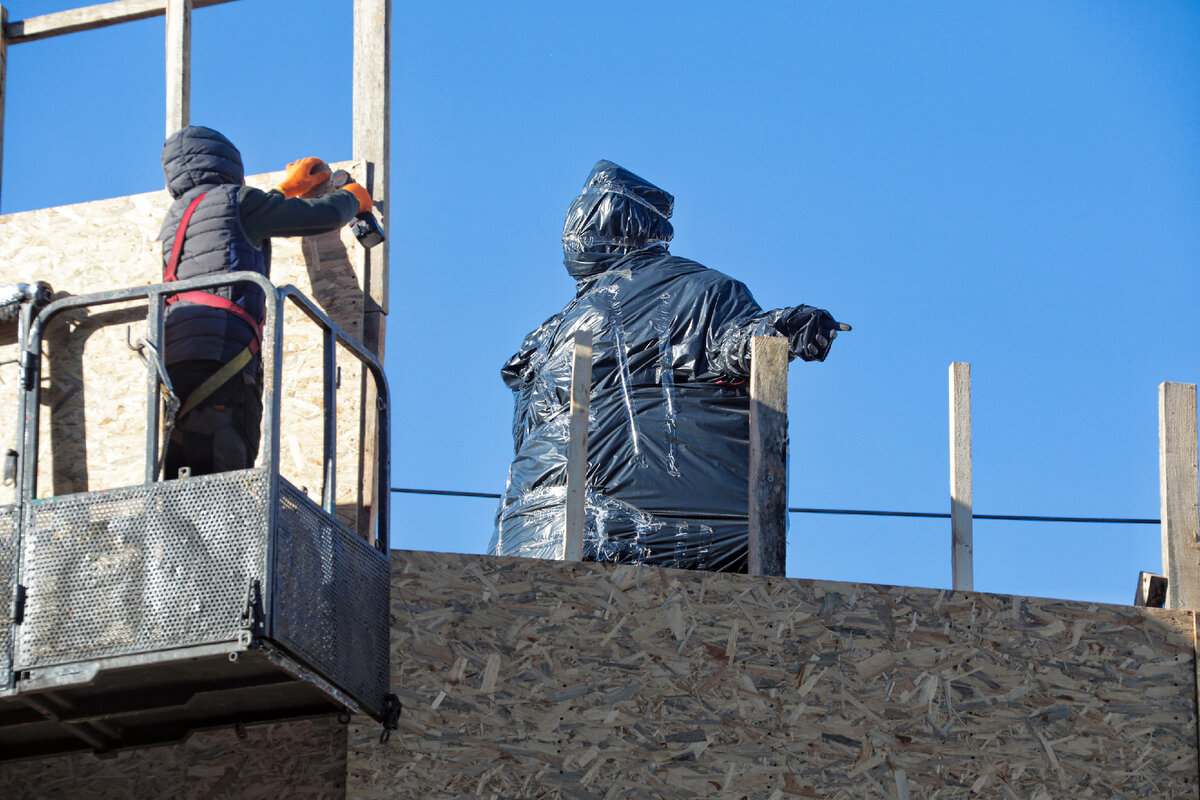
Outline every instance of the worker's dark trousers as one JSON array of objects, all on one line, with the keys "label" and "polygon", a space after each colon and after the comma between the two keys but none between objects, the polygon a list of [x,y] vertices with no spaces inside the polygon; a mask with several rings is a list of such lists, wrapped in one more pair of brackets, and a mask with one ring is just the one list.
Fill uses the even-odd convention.
[{"label": "worker's dark trousers", "polygon": [[[256,357],[249,365],[176,422],[167,450],[163,479],[175,479],[181,467],[190,467],[192,476],[241,469],[252,467],[259,448],[262,411],[261,361]],[[167,371],[182,406],[195,389],[223,366],[219,361],[196,360],[180,362],[169,366]]]}]

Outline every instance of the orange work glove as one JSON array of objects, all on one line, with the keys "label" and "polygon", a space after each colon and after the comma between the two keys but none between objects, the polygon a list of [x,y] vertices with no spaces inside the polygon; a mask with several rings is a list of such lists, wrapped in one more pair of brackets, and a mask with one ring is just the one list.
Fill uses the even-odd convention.
[{"label": "orange work glove", "polygon": [[331,178],[330,168],[324,161],[315,157],[307,157],[287,165],[287,171],[284,179],[276,188],[288,198],[294,197],[317,196],[319,188]]},{"label": "orange work glove", "polygon": [[351,193],[358,199],[359,205],[359,214],[369,211],[373,206],[373,202],[370,195],[364,187],[357,183],[351,181],[347,183],[340,188]]}]

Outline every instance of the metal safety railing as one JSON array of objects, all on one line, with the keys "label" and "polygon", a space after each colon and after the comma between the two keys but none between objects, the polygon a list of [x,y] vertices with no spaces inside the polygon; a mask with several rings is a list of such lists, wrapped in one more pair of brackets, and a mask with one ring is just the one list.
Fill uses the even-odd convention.
[{"label": "metal safety railing", "polygon": [[294,286],[275,287],[266,277],[250,271],[233,273],[61,298],[46,305],[35,315],[31,306],[23,307],[19,337],[21,385],[21,405],[17,428],[19,467],[15,470],[17,504],[25,505],[37,497],[39,424],[41,400],[42,337],[52,319],[73,310],[145,300],[147,304],[145,344],[153,351],[147,361],[144,483],[157,482],[160,461],[162,418],[160,394],[163,381],[161,356],[164,310],[169,295],[243,283],[255,284],[264,294],[267,306],[262,353],[267,382],[264,388],[262,454],[267,472],[277,474],[280,461],[284,309],[289,300],[322,330],[322,394],[323,420],[321,505],[332,516],[336,497],[337,438],[336,395],[338,379],[337,346],[341,345],[373,376],[376,404],[374,523],[367,532],[367,540],[380,551],[387,553],[390,468],[389,395],[386,377],[378,359],[335,323]]}]

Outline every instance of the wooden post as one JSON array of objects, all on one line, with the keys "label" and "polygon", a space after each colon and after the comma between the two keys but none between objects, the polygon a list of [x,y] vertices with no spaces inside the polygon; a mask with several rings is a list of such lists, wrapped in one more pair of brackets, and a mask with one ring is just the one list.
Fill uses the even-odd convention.
[{"label": "wooden post", "polygon": [[0,4],[0,173],[2,173],[3,161],[4,110],[5,100],[6,75],[7,41],[6,27],[7,23],[7,9]]},{"label": "wooden post", "polygon": [[973,528],[970,365],[966,362],[955,362],[950,365],[949,376],[950,423],[950,483],[952,539],[952,585],[955,590],[973,591]]},{"label": "wooden post", "polygon": [[[354,34],[352,120],[353,159],[363,161],[366,174],[354,176],[371,194],[385,231],[390,234],[389,170],[390,166],[390,34],[391,0],[354,0]],[[389,242],[385,241],[365,253],[363,344],[383,361],[388,305]],[[359,515],[359,532],[369,537],[376,527],[378,502],[376,495],[375,442],[378,436],[378,422],[374,413],[378,400],[372,380],[364,369],[363,382],[364,415],[361,434],[360,463],[362,479],[359,504],[368,512]]]},{"label": "wooden post", "polygon": [[190,105],[190,52],[192,0],[167,0],[166,9],[166,137],[189,125]]},{"label": "wooden post", "polygon": [[1161,528],[1163,571],[1168,583],[1166,609],[1200,610],[1200,476],[1197,441],[1197,393],[1195,384],[1163,382],[1159,387],[1159,417]]},{"label": "wooden post", "polygon": [[[356,177],[371,194],[386,231],[389,219],[390,61],[390,34],[391,0],[354,0],[353,105],[353,158],[366,162],[366,175]],[[388,245],[386,241],[367,252],[367,313],[386,313],[388,309]],[[382,359],[381,338],[377,341],[366,340],[365,344]]]},{"label": "wooden post", "polygon": [[562,559],[569,561],[581,561],[585,518],[586,482],[589,410],[592,375],[593,337],[591,332],[580,330],[575,334],[570,393],[569,428],[569,443],[566,473],[566,520]]},{"label": "wooden post", "polygon": [[751,343],[749,503],[748,570],[751,575],[784,576],[786,571],[787,490],[787,455],[788,451],[787,410],[788,340],[781,337],[755,337]]}]

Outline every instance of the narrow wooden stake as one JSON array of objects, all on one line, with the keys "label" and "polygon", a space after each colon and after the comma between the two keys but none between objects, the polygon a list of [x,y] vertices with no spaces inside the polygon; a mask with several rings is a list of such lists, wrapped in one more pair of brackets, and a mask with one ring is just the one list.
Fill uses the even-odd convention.
[{"label": "narrow wooden stake", "polygon": [[1197,393],[1195,384],[1165,382],[1159,385],[1159,418],[1161,529],[1163,572],[1168,581],[1166,609],[1200,610],[1200,473],[1198,466],[1197,425]]},{"label": "narrow wooden stake", "polygon": [[781,337],[755,337],[751,342],[750,419],[748,570],[751,575],[784,576],[786,572],[787,491],[787,455],[788,451],[787,408],[788,341]]},{"label": "narrow wooden stake", "polygon": [[[352,118],[353,159],[363,162],[365,174],[354,176],[371,194],[385,231],[389,232],[390,106],[390,36],[391,0],[353,0],[354,32]],[[385,241],[364,253],[364,277],[365,297],[362,341],[382,362],[385,355],[386,318],[388,303],[389,241]],[[375,409],[378,401],[374,383],[365,369],[362,387],[365,413],[362,421],[360,459],[362,480],[359,501],[366,513],[359,514],[359,531],[370,538],[376,529],[378,508],[376,463],[378,431]]]},{"label": "narrow wooden stake", "polygon": [[950,425],[950,483],[952,539],[952,585],[955,590],[973,591],[973,522],[970,363],[955,362],[950,365],[949,377]]},{"label": "narrow wooden stake", "polygon": [[3,157],[4,115],[6,77],[7,41],[6,29],[7,23],[7,9],[0,4],[0,173],[2,173]]},{"label": "narrow wooden stake", "polygon": [[192,0],[167,0],[166,15],[166,137],[189,125],[190,105],[190,60]]},{"label": "narrow wooden stake", "polygon": [[564,561],[581,561],[585,518],[589,407],[592,376],[593,339],[592,332],[580,330],[575,335],[570,394],[569,429],[569,444],[567,462],[566,523],[562,557]]}]

